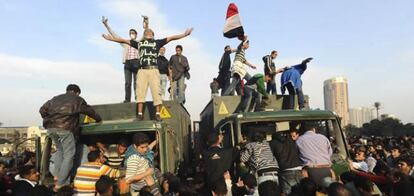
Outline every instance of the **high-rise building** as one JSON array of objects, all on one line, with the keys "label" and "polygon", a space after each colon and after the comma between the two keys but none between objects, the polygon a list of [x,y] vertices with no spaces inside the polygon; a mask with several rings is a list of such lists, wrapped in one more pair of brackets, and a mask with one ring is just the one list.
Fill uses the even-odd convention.
[{"label": "high-rise building", "polygon": [[350,108],[349,110],[349,114],[350,124],[354,125],[361,128],[364,123],[368,123],[374,118],[373,114],[374,108],[363,107],[359,107],[357,108]]},{"label": "high-rise building", "polygon": [[341,123],[342,126],[345,126],[349,124],[349,109],[348,94],[348,90],[347,79],[343,77],[335,77],[324,81],[324,102],[325,110],[329,110],[334,112],[340,116],[342,118]]}]

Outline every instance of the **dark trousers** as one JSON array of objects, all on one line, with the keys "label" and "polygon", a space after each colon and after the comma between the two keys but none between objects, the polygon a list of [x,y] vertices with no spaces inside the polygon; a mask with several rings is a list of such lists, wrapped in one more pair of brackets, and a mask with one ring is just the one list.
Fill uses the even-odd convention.
[{"label": "dark trousers", "polygon": [[231,72],[225,72],[221,73],[220,71],[218,78],[219,82],[220,82],[221,92],[221,96],[223,96],[225,92],[226,89],[230,86]]},{"label": "dark trousers", "polygon": [[137,72],[139,64],[139,60],[137,59],[133,59],[131,60],[126,60],[125,65],[124,63],[124,68],[125,86],[125,102],[130,102],[131,100],[131,83],[133,83],[134,93],[136,98],[136,82]]},{"label": "dark trousers", "polygon": [[290,83],[289,82],[286,86],[287,89],[289,93],[289,98],[290,104],[289,109],[294,109],[295,101],[295,95],[299,96],[298,97],[298,101],[299,109],[303,109],[304,107],[304,96],[303,92],[301,88],[296,88]]},{"label": "dark trousers", "polygon": [[[231,83],[230,83],[229,87],[225,90],[224,94],[225,96],[229,95],[233,95],[234,94],[233,90],[234,91],[238,85],[240,85],[241,80],[242,80],[238,74],[234,74],[232,77]],[[243,79],[245,79],[247,81],[251,79],[251,77],[249,73],[246,73],[246,74]],[[238,92],[236,93],[240,93],[242,92]]]},{"label": "dark trousers", "polygon": [[[239,112],[243,112],[251,111],[253,108],[254,105],[256,109],[260,107],[261,99],[261,95],[258,91],[257,93],[257,89],[256,85],[246,85],[244,88],[244,94],[243,94],[241,103],[239,107]],[[247,108],[247,111],[246,110]]]},{"label": "dark trousers", "polygon": [[271,81],[270,79],[270,81],[266,83],[266,92],[269,94],[273,94],[273,95],[277,94],[276,87],[276,83],[273,77]]},{"label": "dark trousers", "polygon": [[332,177],[331,170],[331,168],[327,167],[325,168],[306,168],[307,171],[310,179],[317,184],[318,187],[323,187],[323,184],[324,178],[328,177]]},{"label": "dark trousers", "polygon": [[295,186],[297,183],[298,185],[300,181],[303,177],[302,172],[301,170],[284,170],[286,171],[279,172],[278,177],[279,175],[279,181],[282,191],[285,195],[289,195],[291,192],[291,188]]}]

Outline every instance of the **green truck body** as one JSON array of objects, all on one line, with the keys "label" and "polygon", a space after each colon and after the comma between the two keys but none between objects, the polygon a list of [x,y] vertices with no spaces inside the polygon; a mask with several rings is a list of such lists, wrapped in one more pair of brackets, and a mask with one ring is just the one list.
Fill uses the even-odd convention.
[{"label": "green truck body", "polygon": [[[191,121],[190,116],[186,109],[180,103],[173,101],[164,101],[162,111],[163,121],[157,122],[149,116],[154,116],[155,112],[151,102],[146,103],[144,109],[144,120],[140,121],[136,120],[136,103],[128,103],[112,104],[96,105],[92,107],[102,116],[102,123],[89,123],[81,125],[80,140],[82,144],[88,144],[98,138],[102,141],[109,144],[115,144],[120,138],[124,138],[132,142],[132,134],[139,132],[145,132],[149,135],[151,139],[155,139],[155,131],[160,134],[158,167],[162,173],[168,172],[177,173],[178,170],[188,164],[191,154],[190,142],[191,128]],[[48,172],[50,155],[52,143],[51,139],[47,138],[46,142],[43,148],[41,170],[41,178],[42,182],[47,182],[46,175]],[[81,121],[84,122],[87,117],[81,115]]]},{"label": "green truck body", "polygon": [[202,153],[207,147],[206,140],[208,133],[220,131],[224,134],[224,140],[222,145],[225,147],[233,147],[240,143],[244,136],[248,136],[255,131],[265,131],[267,134],[267,139],[270,140],[273,134],[278,132],[282,133],[286,133],[292,128],[293,124],[299,127],[301,122],[312,121],[317,123],[321,126],[316,130],[331,139],[335,152],[332,158],[334,171],[338,174],[348,170],[346,160],[349,156],[346,143],[346,137],[341,128],[338,116],[332,112],[321,110],[310,110],[306,100],[305,110],[288,110],[289,101],[289,97],[280,95],[276,96],[273,95],[269,97],[272,99],[272,104],[263,111],[255,112],[234,113],[240,102],[241,98],[237,96],[228,96],[216,97],[212,99],[200,114],[199,131],[199,138],[198,147],[200,149],[195,151]]}]

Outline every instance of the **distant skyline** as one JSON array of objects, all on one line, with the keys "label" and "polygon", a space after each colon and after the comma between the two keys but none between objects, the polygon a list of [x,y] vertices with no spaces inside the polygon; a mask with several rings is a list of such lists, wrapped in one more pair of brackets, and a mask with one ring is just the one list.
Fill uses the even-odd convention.
[{"label": "distant skyline", "polygon": [[[81,87],[83,97],[91,104],[115,103],[123,101],[123,66],[121,62],[122,48],[117,44],[106,41],[100,35],[106,32],[101,22],[101,16],[108,16],[111,27],[123,37],[128,38],[128,29],[137,28],[138,36],[142,36],[142,24],[141,15],[149,15],[150,25],[158,38],[182,32],[188,27],[194,27],[194,33],[186,39],[170,43],[167,47],[166,57],[174,54],[174,46],[180,44],[184,46],[183,54],[189,58],[191,79],[187,81],[187,101],[186,106],[195,121],[199,118],[199,114],[210,98],[209,82],[217,75],[219,62],[225,45],[237,46],[238,41],[224,38],[222,33],[226,9],[230,1],[213,1],[201,0],[197,1],[179,0],[174,1],[158,0],[118,0],[62,1],[48,0],[40,1],[18,0],[12,1],[0,0],[0,21],[2,25],[0,32],[0,121],[6,126],[41,125],[41,119],[38,110],[43,103],[52,97],[63,92],[68,83],[78,83]],[[349,107],[371,107],[377,101],[382,103],[381,113],[394,114],[405,123],[414,122],[414,114],[411,103],[414,98],[414,87],[409,83],[414,71],[414,11],[414,1],[410,0],[390,1],[386,0],[312,1],[273,1],[233,1],[238,5],[241,19],[251,43],[245,57],[259,67],[255,70],[249,69],[250,74],[263,72],[262,56],[269,54],[273,50],[277,50],[279,55],[275,62],[276,66],[282,66],[296,64],[306,57],[315,57],[302,77],[304,93],[310,96],[310,107],[324,109],[323,90],[323,80],[342,75],[348,79],[349,99]],[[276,76],[277,89],[280,94],[280,76]]]}]

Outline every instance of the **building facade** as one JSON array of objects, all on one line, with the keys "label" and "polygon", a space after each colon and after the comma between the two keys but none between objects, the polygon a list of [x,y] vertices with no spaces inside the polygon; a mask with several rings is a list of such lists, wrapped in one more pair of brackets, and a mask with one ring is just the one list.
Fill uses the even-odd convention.
[{"label": "building facade", "polygon": [[6,154],[11,151],[14,151],[16,143],[17,145],[18,143],[18,150],[27,150],[34,151],[35,149],[35,143],[34,138],[39,137],[40,137],[42,146],[44,142],[46,137],[46,130],[41,127],[37,126],[31,126],[29,127],[0,127],[0,137],[1,141],[3,141],[0,145],[0,150],[2,154]]},{"label": "building facade", "polygon": [[373,114],[374,108],[364,107],[359,107],[357,108],[350,108],[349,110],[349,114],[350,124],[354,125],[357,127],[363,127],[361,126],[365,123],[368,123],[375,118]]},{"label": "building facade", "polygon": [[333,111],[341,117],[341,126],[345,126],[349,124],[349,107],[348,92],[348,88],[347,79],[343,77],[335,77],[324,81],[324,104],[325,110]]}]

